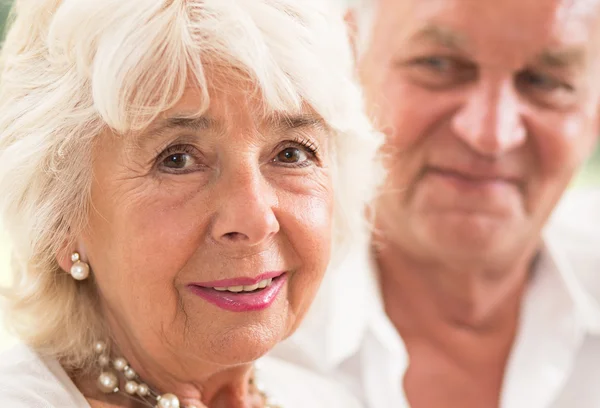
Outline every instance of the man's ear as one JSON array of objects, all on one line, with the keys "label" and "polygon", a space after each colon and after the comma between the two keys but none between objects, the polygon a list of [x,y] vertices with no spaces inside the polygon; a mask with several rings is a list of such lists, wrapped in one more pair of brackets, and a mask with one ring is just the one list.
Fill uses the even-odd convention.
[{"label": "man's ear", "polygon": [[357,62],[358,54],[357,46],[358,40],[358,26],[356,16],[356,12],[354,8],[349,8],[346,12],[344,17],[344,21],[346,22],[349,39],[353,55],[354,61]]}]

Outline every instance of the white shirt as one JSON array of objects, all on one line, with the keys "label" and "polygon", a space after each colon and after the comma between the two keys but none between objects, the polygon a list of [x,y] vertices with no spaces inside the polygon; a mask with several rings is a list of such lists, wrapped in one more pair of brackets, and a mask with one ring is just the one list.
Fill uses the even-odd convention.
[{"label": "white shirt", "polygon": [[[57,361],[43,358],[26,346],[21,344],[0,356],[0,407],[7,408],[90,408],[89,404]],[[279,404],[283,408],[360,408],[358,401],[340,386],[312,372],[274,358],[267,357],[260,360],[257,378],[264,386],[270,402]]]},{"label": "white shirt", "polygon": [[[581,195],[577,200],[569,199],[559,209],[544,233],[544,245],[522,305],[520,326],[507,366],[500,404],[500,408],[600,408],[600,307],[597,300],[600,296],[600,192]],[[401,381],[408,366],[408,357],[402,340],[384,311],[381,297],[367,245],[363,245],[338,268],[330,271],[305,322],[293,336],[274,350],[273,354],[331,377],[348,387],[370,408],[408,407]]]}]

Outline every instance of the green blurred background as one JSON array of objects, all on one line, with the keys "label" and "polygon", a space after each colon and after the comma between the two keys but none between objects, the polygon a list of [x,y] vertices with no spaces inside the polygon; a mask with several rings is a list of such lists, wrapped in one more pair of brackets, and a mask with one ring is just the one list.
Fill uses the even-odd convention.
[{"label": "green blurred background", "polygon": [[584,168],[576,180],[576,184],[580,185],[595,186],[600,186],[600,148],[597,148],[595,153]]}]

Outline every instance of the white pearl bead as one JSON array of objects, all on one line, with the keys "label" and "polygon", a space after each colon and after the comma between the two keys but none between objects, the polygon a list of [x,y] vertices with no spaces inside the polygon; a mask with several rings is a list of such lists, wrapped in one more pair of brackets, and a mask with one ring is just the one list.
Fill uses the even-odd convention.
[{"label": "white pearl bead", "polygon": [[121,371],[122,371],[126,368],[128,364],[126,360],[123,358],[116,358],[113,362],[113,366],[116,370]]},{"label": "white pearl bead", "polygon": [[76,280],[81,281],[86,279],[89,275],[89,266],[88,264],[84,262],[79,261],[75,263],[71,266],[70,272],[71,276]]},{"label": "white pearl bead", "polygon": [[142,383],[138,385],[137,393],[138,395],[143,397],[148,395],[149,393],[149,389],[147,385],[143,383]]},{"label": "white pearl bead", "polygon": [[109,365],[110,361],[110,359],[105,355],[101,355],[99,358],[99,364],[101,367],[105,367]]},{"label": "white pearl bead", "polygon": [[127,366],[124,370],[124,375],[127,379],[132,380],[136,378],[137,374],[131,367]]},{"label": "white pearl bead", "polygon": [[99,341],[94,344],[94,351],[98,354],[102,354],[106,349],[106,345],[104,342],[100,341]]},{"label": "white pearl bead", "polygon": [[160,399],[158,402],[158,407],[161,408],[179,408],[180,404],[178,399],[175,395],[171,394],[165,394],[160,397]]},{"label": "white pearl bead", "polygon": [[278,401],[270,397],[265,408],[278,408],[281,406]]},{"label": "white pearl bead", "polygon": [[266,389],[265,384],[258,380],[254,380],[256,381],[254,383],[256,388],[259,392],[264,393],[266,392]]},{"label": "white pearl bead", "polygon": [[75,252],[71,255],[71,261],[75,263],[76,261],[77,263],[80,259],[80,257],[79,253]]},{"label": "white pearl bead", "polygon": [[129,394],[129,395],[133,395],[137,393],[138,389],[138,385],[136,382],[132,381],[128,381],[125,385],[125,392]]},{"label": "white pearl bead", "polygon": [[111,393],[115,392],[118,388],[119,382],[116,373],[110,371],[106,371],[101,373],[98,379],[98,388],[104,393]]}]

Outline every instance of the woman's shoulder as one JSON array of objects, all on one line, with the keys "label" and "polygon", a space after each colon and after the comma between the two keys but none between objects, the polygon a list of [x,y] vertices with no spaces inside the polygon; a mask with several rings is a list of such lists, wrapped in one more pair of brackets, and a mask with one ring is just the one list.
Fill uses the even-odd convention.
[{"label": "woman's shoulder", "polygon": [[4,352],[0,356],[0,406],[9,406],[13,408],[55,408],[64,407],[89,408],[89,406],[57,361],[42,358],[34,350],[24,345],[20,344]]},{"label": "woman's shoulder", "polygon": [[261,383],[270,401],[278,403],[285,408],[361,408],[362,406],[356,398],[347,390],[339,384],[319,374],[293,364],[270,356],[261,359],[257,365],[257,381]]}]

